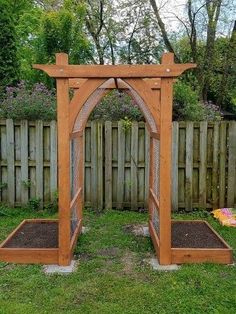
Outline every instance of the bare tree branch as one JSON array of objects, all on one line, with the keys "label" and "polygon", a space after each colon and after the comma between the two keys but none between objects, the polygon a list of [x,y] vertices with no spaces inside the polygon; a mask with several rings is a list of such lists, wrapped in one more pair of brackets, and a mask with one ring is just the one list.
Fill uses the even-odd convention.
[{"label": "bare tree branch", "polygon": [[167,33],[165,25],[159,13],[159,9],[157,8],[156,1],[154,0],[150,0],[150,3],[152,7],[157,20],[157,22],[161,32],[165,45],[169,52],[173,52],[175,56],[175,59],[178,63],[179,61],[179,59],[175,52],[173,47],[169,39],[168,33]]}]

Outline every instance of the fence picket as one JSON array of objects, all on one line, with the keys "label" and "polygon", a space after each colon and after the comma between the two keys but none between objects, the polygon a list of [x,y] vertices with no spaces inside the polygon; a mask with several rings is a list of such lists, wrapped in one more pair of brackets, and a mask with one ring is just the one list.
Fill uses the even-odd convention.
[{"label": "fence picket", "polygon": [[219,158],[219,207],[223,207],[225,203],[225,195],[226,187],[225,189],[226,184],[225,179],[226,156],[227,152],[226,147],[226,135],[227,137],[226,130],[227,124],[223,121],[220,125],[220,139]]},{"label": "fence picket", "polygon": [[207,164],[207,128],[208,126],[206,121],[202,122],[200,122],[200,142],[199,146],[200,154],[199,176],[199,199],[200,207],[202,208],[206,208],[206,184]]},{"label": "fence picket", "polygon": [[178,124],[177,122],[173,122],[172,129],[172,210],[177,211],[178,209],[178,153],[179,133]]},{"label": "fence picket", "polygon": [[133,122],[132,126],[131,137],[131,209],[137,209],[137,192],[138,185],[137,187],[138,179],[138,124],[137,122]]},{"label": "fence picket", "polygon": [[55,193],[57,190],[57,128],[56,123],[55,121],[51,121],[50,124],[50,189],[51,199],[52,201],[55,197]]},{"label": "fence picket", "polygon": [[6,121],[6,137],[7,143],[6,141],[7,153],[7,189],[8,193],[7,195],[9,204],[14,206],[15,200],[15,164],[14,143],[14,125],[12,120],[8,119]]},{"label": "fence picket", "polygon": [[97,127],[97,201],[98,205],[97,205],[99,210],[103,209],[103,124],[100,122],[98,122]]},{"label": "fence picket", "polygon": [[106,121],[105,124],[105,208],[110,209],[108,208],[112,208],[112,124],[110,121]]},{"label": "fence picket", "polygon": [[218,184],[218,178],[219,172],[218,174],[219,154],[219,123],[216,122],[214,125],[213,145],[213,156],[212,175],[212,203],[213,209],[215,209],[219,207],[218,205],[219,203]]},{"label": "fence picket", "polygon": [[43,122],[41,121],[36,121],[36,126],[35,124],[36,130],[35,129],[36,135],[36,197],[40,199],[41,199],[41,205],[43,201]]},{"label": "fence picket", "polygon": [[124,191],[124,185],[125,157],[125,131],[124,131],[122,122],[118,122],[118,171],[117,190],[117,208],[119,208],[119,209],[123,207]]},{"label": "fence picket", "polygon": [[235,180],[236,172],[236,122],[230,122],[229,125],[229,140],[228,144],[229,150],[228,155],[229,153],[228,160],[228,173],[227,192],[227,205],[228,207],[232,207],[234,206],[235,194],[235,188],[236,184]]},{"label": "fence picket", "polygon": [[28,172],[28,122],[27,120],[23,120],[22,122],[21,120],[21,200],[22,204],[26,204],[28,202],[29,188],[29,184],[28,179],[29,181]]},{"label": "fence picket", "polygon": [[185,207],[186,211],[191,211],[193,206],[192,201],[192,194],[193,188],[192,184],[193,168],[193,123],[191,122],[187,122],[186,125],[186,178],[185,197]]},{"label": "fence picket", "polygon": [[98,207],[97,190],[97,125],[95,121],[91,122],[91,185],[92,189],[91,198],[91,206],[96,209]]}]

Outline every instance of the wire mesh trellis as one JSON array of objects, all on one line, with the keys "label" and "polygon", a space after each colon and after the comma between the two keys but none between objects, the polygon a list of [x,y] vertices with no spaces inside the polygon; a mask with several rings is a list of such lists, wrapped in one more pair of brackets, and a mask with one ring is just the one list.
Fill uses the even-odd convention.
[{"label": "wire mesh trellis", "polygon": [[[71,158],[70,162],[71,166],[70,168],[71,174],[71,201],[75,198],[81,187],[80,186],[80,176],[82,175],[79,170],[80,169],[79,165],[81,161],[80,158],[81,152],[79,151],[83,148],[80,145],[80,139],[81,138],[78,137],[71,139],[70,143],[71,151]],[[78,201],[77,199],[71,208],[71,234],[73,235],[74,232],[78,223],[79,218],[78,215]]]},{"label": "wire mesh trellis", "polygon": [[[159,201],[160,193],[160,141],[157,139],[153,139],[153,185],[153,190]],[[155,205],[153,202],[153,208],[152,221],[155,229],[158,235],[159,235],[159,227],[160,223],[159,216],[159,210]]]}]

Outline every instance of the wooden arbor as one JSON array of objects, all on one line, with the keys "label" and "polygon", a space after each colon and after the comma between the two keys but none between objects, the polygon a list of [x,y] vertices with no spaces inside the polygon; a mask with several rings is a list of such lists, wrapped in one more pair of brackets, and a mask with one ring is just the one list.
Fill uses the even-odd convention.
[{"label": "wooden arbor", "polygon": [[[83,131],[89,116],[94,107],[110,88],[117,88],[127,89],[135,98],[146,119],[151,137],[151,153],[150,188],[149,209],[150,215],[149,226],[155,248],[161,264],[171,264],[171,148],[172,94],[173,80],[186,70],[196,66],[192,64],[174,64],[173,53],[163,54],[161,65],[139,65],[135,66],[123,65],[116,66],[104,65],[68,65],[68,56],[64,54],[56,54],[56,65],[34,65],[35,69],[44,70],[50,77],[55,77],[57,81],[58,117],[58,135],[59,195],[59,265],[66,265],[70,263],[72,251],[82,224],[83,190]],[[75,157],[74,174],[70,174],[70,165],[73,161],[70,153],[71,145],[76,147]],[[69,88],[75,89],[74,96],[70,102],[69,95]],[[72,226],[75,217],[75,228],[71,239]],[[157,166],[158,155],[160,155],[160,164]],[[71,192],[71,180],[74,186]]]},{"label": "wooden arbor", "polygon": [[[173,54],[163,54],[161,65],[139,65],[135,66],[123,65],[116,66],[104,65],[68,65],[68,56],[64,54],[56,54],[56,65],[36,65],[33,67],[44,71],[50,76],[57,79],[58,118],[58,140],[59,189],[59,265],[66,265],[70,263],[72,251],[82,224],[83,190],[83,131],[89,116],[96,104],[107,92],[111,88],[117,88],[127,89],[135,98],[146,119],[151,138],[151,157],[149,211],[150,215],[149,226],[155,248],[161,264],[171,264],[171,133],[172,111],[172,94],[173,80],[186,70],[196,66],[192,64],[174,64]],[[74,170],[75,179],[70,177],[70,167],[71,161],[70,149],[71,141],[77,148]],[[74,233],[71,239],[71,228],[73,217],[76,217],[76,225]],[[69,101],[69,88],[75,89],[74,97]],[[160,162],[159,167],[156,163],[160,153]],[[73,191],[71,196],[71,187]],[[76,207],[76,216],[74,212]]]},{"label": "wooden arbor", "polygon": [[[150,152],[149,209],[149,229],[158,260],[162,264],[203,261],[212,261],[224,263],[230,262],[230,251],[228,247],[217,252],[203,251],[195,253],[190,249],[180,250],[171,247],[171,145],[173,82],[175,78],[181,75],[185,70],[195,68],[196,64],[175,64],[173,54],[169,53],[163,55],[161,65],[120,65],[116,66],[110,65],[68,65],[68,57],[65,53],[56,54],[56,65],[34,65],[35,69],[42,70],[52,77],[56,77],[57,85],[58,151],[59,180],[58,184],[59,196],[59,214],[58,247],[51,249],[36,249],[15,251],[5,247],[11,238],[17,231],[13,232],[0,247],[0,258],[6,261],[36,263],[57,263],[62,266],[70,264],[76,242],[82,226],[83,192],[83,133],[88,118],[93,109],[99,101],[109,90],[114,88],[123,89],[134,97],[145,117],[151,138]],[[72,99],[70,99],[70,89],[75,90]],[[218,255],[215,259],[211,255]]]}]

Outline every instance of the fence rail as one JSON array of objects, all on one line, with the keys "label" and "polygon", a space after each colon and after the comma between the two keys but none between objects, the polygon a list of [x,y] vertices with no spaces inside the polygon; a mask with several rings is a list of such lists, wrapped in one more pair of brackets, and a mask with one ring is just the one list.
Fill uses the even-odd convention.
[{"label": "fence rail", "polygon": [[[203,122],[173,122],[172,171],[172,204],[173,210],[199,208],[236,207],[236,121],[211,123]],[[87,125],[85,132],[85,197],[86,205],[99,208],[145,208],[147,204],[149,164],[149,136],[144,123],[133,122],[130,129],[124,128],[121,122],[92,122]],[[36,197],[41,199],[43,203],[48,203],[54,198],[57,187],[57,137],[55,121],[47,122],[38,121],[34,122],[23,121],[15,122],[11,120],[0,120],[0,201],[6,202],[12,205],[26,204],[28,200]]]}]

